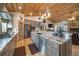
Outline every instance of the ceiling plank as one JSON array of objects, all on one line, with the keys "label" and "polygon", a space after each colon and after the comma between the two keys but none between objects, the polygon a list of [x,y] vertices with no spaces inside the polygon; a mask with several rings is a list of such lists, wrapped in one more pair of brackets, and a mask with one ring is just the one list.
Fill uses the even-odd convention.
[{"label": "ceiling plank", "polygon": [[[48,10],[49,8],[51,15],[52,16],[48,19],[54,22],[60,21],[61,20],[66,19],[71,16],[71,12],[75,13],[73,12],[78,11],[79,11],[79,4],[75,3],[20,3],[10,4],[12,3],[9,4],[8,2],[7,6],[6,6],[9,11],[14,12],[12,11],[17,12],[19,12],[25,14],[26,16],[30,16],[29,14],[30,12],[34,14],[32,16],[38,16],[40,12],[41,14],[42,12],[42,14],[46,12],[46,10]],[[18,7],[21,6],[22,8],[20,11]],[[77,15],[79,15],[78,13]],[[74,16],[75,16],[75,15],[74,14]]]}]

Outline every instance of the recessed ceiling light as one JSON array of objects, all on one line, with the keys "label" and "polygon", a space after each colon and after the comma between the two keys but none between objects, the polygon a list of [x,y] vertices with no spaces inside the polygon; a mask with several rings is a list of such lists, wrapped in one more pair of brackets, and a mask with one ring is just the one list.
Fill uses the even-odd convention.
[{"label": "recessed ceiling light", "polygon": [[51,15],[49,12],[48,14],[49,18]]},{"label": "recessed ceiling light", "polygon": [[44,17],[46,17],[46,13],[42,15],[44,15]]},{"label": "recessed ceiling light", "polygon": [[69,18],[68,20],[71,21],[73,19]]},{"label": "recessed ceiling light", "polygon": [[42,14],[41,18],[43,19],[44,17]]},{"label": "recessed ceiling light", "polygon": [[41,13],[38,14],[41,15]]},{"label": "recessed ceiling light", "polygon": [[48,10],[45,12],[49,12],[49,8]]},{"label": "recessed ceiling light", "polygon": [[29,15],[32,15],[32,13],[29,13]]},{"label": "recessed ceiling light", "polygon": [[21,5],[20,7],[19,5],[19,9],[22,9]]}]

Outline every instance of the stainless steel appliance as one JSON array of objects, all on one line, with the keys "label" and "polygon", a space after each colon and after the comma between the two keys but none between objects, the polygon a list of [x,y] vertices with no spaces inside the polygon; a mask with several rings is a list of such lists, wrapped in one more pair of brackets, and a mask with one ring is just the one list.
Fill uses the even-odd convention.
[{"label": "stainless steel appliance", "polygon": [[46,54],[46,49],[47,43],[47,39],[44,38],[40,36],[39,39],[39,50],[40,50],[42,55],[45,56]]},{"label": "stainless steel appliance", "polygon": [[11,19],[11,17],[7,12],[3,11],[0,10],[0,36],[5,34],[6,32],[7,34],[8,25],[8,21],[12,20]]}]

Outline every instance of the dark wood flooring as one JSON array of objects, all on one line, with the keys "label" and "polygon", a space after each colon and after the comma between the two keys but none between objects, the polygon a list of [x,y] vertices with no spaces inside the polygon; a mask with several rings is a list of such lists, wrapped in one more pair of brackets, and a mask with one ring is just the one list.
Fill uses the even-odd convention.
[{"label": "dark wood flooring", "polygon": [[13,56],[25,56],[26,54],[25,50],[26,52],[25,47],[26,46],[22,46],[22,47],[15,48]]},{"label": "dark wood flooring", "polygon": [[[18,47],[15,49],[14,56],[26,56],[24,55],[29,56],[40,56],[40,52],[33,43],[31,39],[32,38],[28,38],[24,39],[24,41],[20,41],[17,45]],[[72,56],[79,56],[79,45],[72,45]],[[23,47],[24,46],[26,47]],[[19,47],[20,47],[20,48],[19,49]]]}]

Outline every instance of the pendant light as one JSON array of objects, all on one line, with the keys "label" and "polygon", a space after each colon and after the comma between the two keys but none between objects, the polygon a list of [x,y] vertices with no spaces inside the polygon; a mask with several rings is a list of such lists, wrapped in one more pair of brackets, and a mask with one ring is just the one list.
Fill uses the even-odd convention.
[{"label": "pendant light", "polygon": [[72,15],[72,11],[71,13],[71,17],[67,20],[72,21],[74,21],[76,18]]},{"label": "pendant light", "polygon": [[43,19],[43,23],[46,23],[46,21],[47,20]]}]

